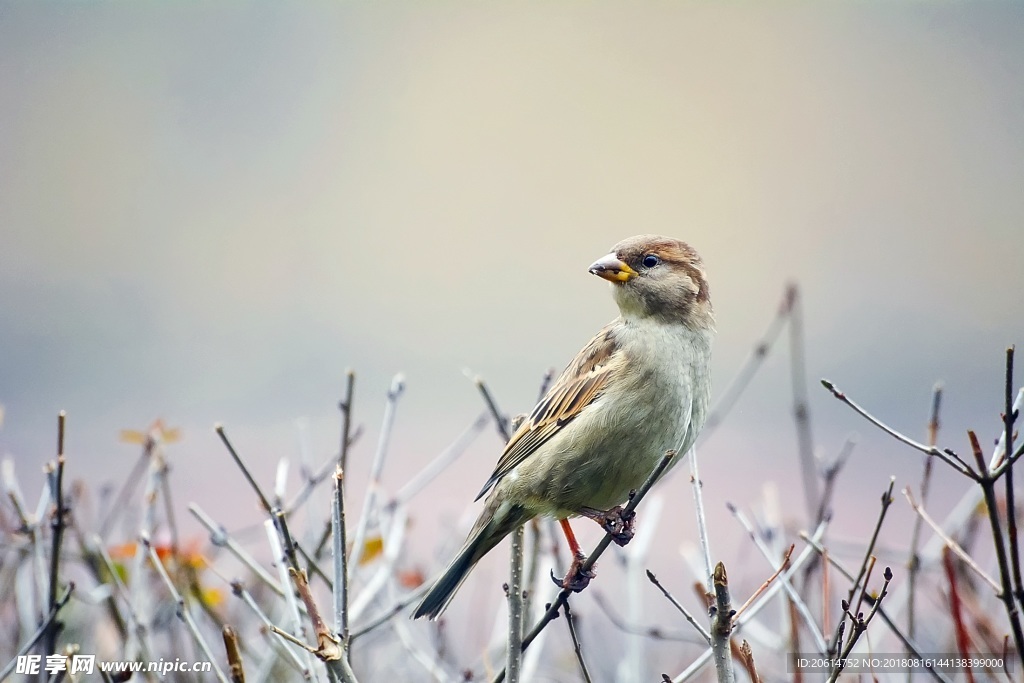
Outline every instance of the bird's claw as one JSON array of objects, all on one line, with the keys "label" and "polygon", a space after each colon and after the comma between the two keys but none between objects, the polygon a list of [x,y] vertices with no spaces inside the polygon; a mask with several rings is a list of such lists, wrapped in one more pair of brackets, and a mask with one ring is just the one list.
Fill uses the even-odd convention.
[{"label": "bird's claw", "polygon": [[578,593],[585,589],[596,575],[592,569],[588,570],[583,570],[583,565],[586,559],[582,554],[574,557],[573,561],[565,577],[560,579],[555,575],[552,569],[550,573],[551,578],[555,585],[563,589]]},{"label": "bird's claw", "polygon": [[627,545],[634,535],[636,514],[634,510],[626,513],[621,506],[616,506],[605,513],[604,518],[601,524],[605,531],[611,535],[614,542],[621,547]]},{"label": "bird's claw", "polygon": [[580,510],[581,514],[597,522],[610,535],[615,543],[620,546],[625,546],[634,537],[635,519],[636,515],[635,511],[625,512],[622,506],[616,506],[606,511],[590,508],[584,508]]}]

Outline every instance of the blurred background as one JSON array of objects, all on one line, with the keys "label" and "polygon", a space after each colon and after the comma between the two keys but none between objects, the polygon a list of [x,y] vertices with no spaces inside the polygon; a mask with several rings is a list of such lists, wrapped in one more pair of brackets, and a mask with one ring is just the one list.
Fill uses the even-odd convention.
[{"label": "blurred background", "polygon": [[[484,407],[470,377],[481,374],[509,414],[530,410],[546,368],[560,368],[616,311],[606,287],[586,267],[623,237],[652,231],[688,240],[705,257],[719,324],[713,371],[718,396],[775,315],[787,282],[801,285],[815,451],[830,460],[852,431],[862,436],[840,479],[837,530],[855,536],[873,524],[878,496],[894,474],[898,488],[920,481],[920,454],[879,435],[817,384],[824,376],[908,435],[923,439],[933,383],[945,382],[941,443],[967,453],[967,427],[991,441],[999,432],[1005,347],[1024,340],[1024,272],[1020,262],[1024,205],[1024,6],[1016,3],[518,4],[514,7],[386,2],[370,4],[4,4],[0,19],[0,450],[11,457],[32,501],[44,462],[55,457],[57,411],[68,411],[69,475],[95,486],[123,479],[139,448],[118,442],[120,429],[143,429],[158,417],[184,435],[169,451],[178,506],[194,499],[230,526],[254,519],[255,500],[212,430],[220,421],[266,487],[281,457],[322,462],[337,448],[345,368],[357,371],[354,417],[365,433],[351,455],[350,496],[361,498],[391,377],[406,376],[383,484],[393,491],[455,438]],[[724,557],[743,542],[724,500],[755,507],[771,481],[786,517],[804,525],[785,334],[734,411],[701,452],[710,523]],[[429,569],[438,536],[478,510],[469,504],[493,467],[502,443],[489,426],[461,461],[415,501],[419,562]],[[663,485],[671,554],[695,532],[685,475]],[[935,516],[966,483],[939,468]],[[898,532],[912,518],[901,496],[891,523]]]}]

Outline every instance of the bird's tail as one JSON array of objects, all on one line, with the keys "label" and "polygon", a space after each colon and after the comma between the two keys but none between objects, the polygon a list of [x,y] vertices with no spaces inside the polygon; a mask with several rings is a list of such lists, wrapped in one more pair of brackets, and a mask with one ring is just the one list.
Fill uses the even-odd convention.
[{"label": "bird's tail", "polygon": [[423,598],[414,612],[412,618],[417,619],[425,616],[431,619],[436,619],[441,615],[478,561],[515,528],[529,519],[533,515],[527,515],[522,507],[517,505],[510,505],[504,510],[505,504],[498,504],[496,510],[489,504],[475,525],[463,547]]}]

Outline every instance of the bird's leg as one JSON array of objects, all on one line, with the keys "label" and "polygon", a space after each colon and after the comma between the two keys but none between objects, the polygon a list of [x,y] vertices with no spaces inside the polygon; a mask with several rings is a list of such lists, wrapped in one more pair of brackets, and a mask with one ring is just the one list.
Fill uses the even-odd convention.
[{"label": "bird's leg", "polygon": [[564,578],[560,580],[551,573],[551,578],[557,586],[577,592],[582,591],[596,574],[591,570],[583,571],[582,567],[586,559],[567,519],[560,519],[559,522],[570,548],[573,558],[570,568]]},{"label": "bird's leg", "polygon": [[581,515],[593,520],[602,526],[602,528],[612,536],[612,540],[619,546],[624,546],[634,537],[635,512],[631,511],[627,515],[621,505],[605,511],[584,507],[578,511]]}]

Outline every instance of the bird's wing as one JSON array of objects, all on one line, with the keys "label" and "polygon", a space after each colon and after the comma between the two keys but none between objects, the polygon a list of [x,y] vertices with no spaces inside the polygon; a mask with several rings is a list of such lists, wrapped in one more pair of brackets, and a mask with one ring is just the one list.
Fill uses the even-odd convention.
[{"label": "bird's wing", "polygon": [[593,402],[604,390],[610,377],[620,366],[623,359],[615,338],[614,322],[603,328],[577,355],[563,371],[544,397],[508,442],[492,474],[478,495],[477,500],[501,479],[560,431]]}]

